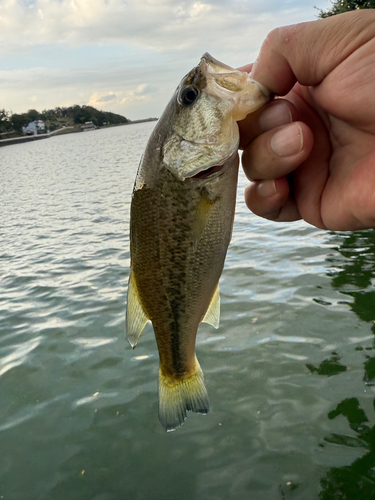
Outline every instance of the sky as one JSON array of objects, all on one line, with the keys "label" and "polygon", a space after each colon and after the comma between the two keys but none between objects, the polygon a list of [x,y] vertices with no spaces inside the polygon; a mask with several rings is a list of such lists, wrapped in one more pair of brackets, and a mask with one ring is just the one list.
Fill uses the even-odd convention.
[{"label": "sky", "polygon": [[254,61],[268,32],[278,26],[316,20],[318,13],[316,8],[327,9],[331,7],[330,0],[67,0],[0,0],[0,108],[15,113],[26,112],[30,109],[44,110],[75,105],[90,105],[102,110],[121,114],[132,120],[159,117],[183,76],[198,63],[203,53],[208,52],[214,57],[235,68]]}]

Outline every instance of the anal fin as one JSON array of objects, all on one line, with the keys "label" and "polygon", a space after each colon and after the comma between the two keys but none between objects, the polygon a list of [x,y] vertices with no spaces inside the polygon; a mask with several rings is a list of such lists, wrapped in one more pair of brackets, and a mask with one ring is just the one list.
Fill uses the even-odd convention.
[{"label": "anal fin", "polygon": [[126,321],[126,331],[127,339],[133,349],[134,349],[143,330],[146,324],[149,319],[145,313],[139,300],[137,288],[135,281],[131,272],[130,271],[130,276],[129,281],[127,298]]},{"label": "anal fin", "polygon": [[218,283],[214,293],[207,311],[205,315],[201,321],[212,325],[216,330],[219,326],[220,316],[220,300],[219,285]]}]

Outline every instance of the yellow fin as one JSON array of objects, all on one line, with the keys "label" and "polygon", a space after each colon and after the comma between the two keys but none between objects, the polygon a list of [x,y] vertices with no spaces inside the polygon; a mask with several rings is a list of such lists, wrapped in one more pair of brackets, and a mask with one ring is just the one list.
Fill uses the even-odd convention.
[{"label": "yellow fin", "polygon": [[126,320],[126,327],[127,339],[133,349],[134,349],[143,330],[146,324],[149,319],[143,310],[139,300],[136,284],[131,272],[130,274],[128,289],[127,301]]},{"label": "yellow fin", "polygon": [[202,236],[212,210],[213,204],[214,206],[214,201],[212,201],[208,198],[203,196],[200,201],[196,214],[196,217],[192,228],[193,232],[193,251],[195,252]]},{"label": "yellow fin", "polygon": [[219,285],[218,283],[211,301],[206,314],[201,321],[212,325],[216,330],[219,326],[220,316],[220,300]]},{"label": "yellow fin", "polygon": [[202,414],[207,414],[210,407],[210,402],[205,384],[202,370],[197,359],[195,357],[195,365],[193,371],[180,379],[172,379],[164,375],[159,368],[159,419],[164,428],[168,431],[173,431],[185,421],[187,410]]}]

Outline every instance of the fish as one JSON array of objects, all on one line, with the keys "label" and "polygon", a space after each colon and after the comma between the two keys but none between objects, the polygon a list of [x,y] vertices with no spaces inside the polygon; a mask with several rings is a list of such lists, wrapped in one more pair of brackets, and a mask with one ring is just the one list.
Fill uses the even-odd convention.
[{"label": "fish", "polygon": [[261,84],[251,79],[247,73],[231,68],[205,53],[198,64],[181,81],[150,136],[136,175],[132,196],[130,214],[130,252],[131,258],[127,299],[126,322],[127,339],[133,349],[148,321],[152,323],[159,353],[158,393],[159,397],[159,421],[168,432],[174,430],[184,422],[188,411],[205,414],[209,411],[210,402],[203,374],[195,352],[196,337],[199,324],[204,321],[218,329],[220,312],[219,282],[232,232],[236,198],[239,157],[238,153],[239,133],[237,122],[264,105],[270,98],[270,92]]}]

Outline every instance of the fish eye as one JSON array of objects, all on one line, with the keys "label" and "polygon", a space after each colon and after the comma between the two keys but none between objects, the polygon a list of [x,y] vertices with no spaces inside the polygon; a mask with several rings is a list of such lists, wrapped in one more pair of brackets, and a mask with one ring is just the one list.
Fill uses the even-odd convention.
[{"label": "fish eye", "polygon": [[189,86],[184,88],[180,94],[179,99],[180,103],[186,106],[189,106],[193,104],[196,100],[199,95],[199,92],[197,88],[193,86]]}]

